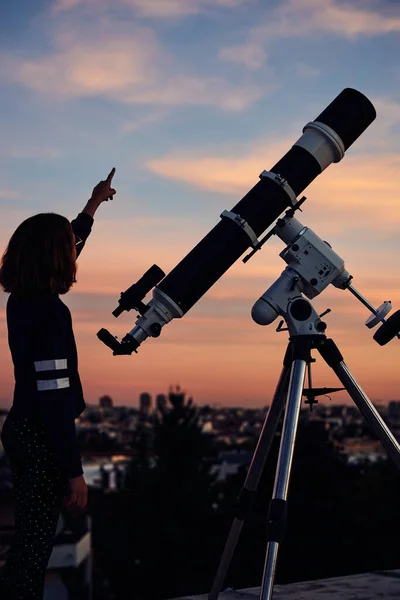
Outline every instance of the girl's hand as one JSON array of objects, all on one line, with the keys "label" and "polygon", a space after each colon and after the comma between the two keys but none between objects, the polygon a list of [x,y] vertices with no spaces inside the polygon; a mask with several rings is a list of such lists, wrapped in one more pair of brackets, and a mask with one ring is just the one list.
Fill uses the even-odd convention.
[{"label": "girl's hand", "polygon": [[113,177],[117,169],[113,168],[105,181],[101,181],[94,187],[91,198],[90,200],[98,205],[100,205],[103,201],[112,200],[116,190],[111,187]]},{"label": "girl's hand", "polygon": [[87,505],[88,495],[88,489],[83,475],[69,480],[69,484],[70,492],[69,496],[64,497],[63,507],[70,511],[74,515],[81,513],[85,509]]}]

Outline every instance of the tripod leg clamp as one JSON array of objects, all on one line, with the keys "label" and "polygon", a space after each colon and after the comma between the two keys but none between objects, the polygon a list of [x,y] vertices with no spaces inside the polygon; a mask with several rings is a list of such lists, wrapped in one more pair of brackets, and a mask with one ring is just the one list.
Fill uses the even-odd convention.
[{"label": "tripod leg clamp", "polygon": [[317,345],[317,348],[322,357],[331,368],[335,369],[336,366],[344,360],[342,355],[337,347],[335,343],[332,339],[327,339]]},{"label": "tripod leg clamp", "polygon": [[272,499],[270,505],[268,514],[267,537],[267,541],[272,541],[281,543],[283,539],[286,526],[287,516],[287,501],[280,499]]}]

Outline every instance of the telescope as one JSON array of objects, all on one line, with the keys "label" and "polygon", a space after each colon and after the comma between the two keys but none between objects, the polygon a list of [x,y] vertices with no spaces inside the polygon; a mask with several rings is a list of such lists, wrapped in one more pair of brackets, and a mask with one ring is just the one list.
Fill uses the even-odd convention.
[{"label": "telescope", "polygon": [[[245,263],[275,234],[287,245],[280,255],[287,265],[280,276],[253,305],[252,318],[258,325],[270,325],[279,316],[283,318],[275,331],[289,331],[289,340],[280,377],[237,503],[235,516],[208,599],[218,600],[244,522],[249,516],[266,459],[275,438],[280,417],[284,414],[273,492],[267,518],[267,544],[260,600],[272,600],[278,550],[283,539],[287,518],[287,498],[302,397],[307,395],[311,411],[317,393],[339,390],[335,388],[313,388],[311,382],[311,351],[317,350],[339,379],[367,422],[400,471],[400,445],[351,373],[334,341],[325,335],[327,324],[320,319],[331,310],[318,314],[310,301],[331,284],[337,288],[350,291],[373,314],[365,321],[368,329],[382,323],[373,338],[382,346],[395,336],[400,337],[400,310],[386,320],[391,307],[390,301],[385,301],[377,310],[353,287],[351,274],[345,269],[344,261],[328,243],[294,217],[306,199],[297,197],[331,162],[339,162],[349,147],[375,119],[377,113],[368,98],[353,88],[345,88],[315,120],[306,124],[301,137],[271,170],[261,172],[260,181],[229,211],[223,210],[220,221],[167,276],[157,265],[153,265],[139,281],[123,292],[113,315],[117,317],[124,311],[136,310],[139,314],[134,327],[120,342],[105,329],[98,331],[98,338],[113,350],[114,355],[131,355],[147,337],[158,337],[165,325],[175,318],[181,318],[248,248],[253,248],[243,259]],[[306,367],[309,371],[309,390],[304,389]],[[152,298],[147,304],[143,300],[153,287]]]},{"label": "telescope", "polygon": [[[298,195],[321,173],[332,163],[339,162],[344,156],[346,151],[376,118],[376,111],[369,99],[360,92],[351,88],[345,88],[314,120],[306,124],[300,137],[289,150],[270,170],[262,172],[257,183],[230,211],[224,210],[220,216],[221,220],[186,256],[167,276],[157,265],[153,265],[140,280],[121,294],[118,308],[111,313],[117,318],[123,311],[135,309],[139,314],[134,327],[120,342],[107,329],[101,329],[97,334],[98,338],[113,350],[113,355],[131,355],[147,337],[158,337],[165,325],[175,318],[182,318],[187,312],[250,246],[254,253],[260,249],[268,237],[258,239],[286,209],[299,207]],[[147,304],[142,301],[152,288],[152,298]]]}]

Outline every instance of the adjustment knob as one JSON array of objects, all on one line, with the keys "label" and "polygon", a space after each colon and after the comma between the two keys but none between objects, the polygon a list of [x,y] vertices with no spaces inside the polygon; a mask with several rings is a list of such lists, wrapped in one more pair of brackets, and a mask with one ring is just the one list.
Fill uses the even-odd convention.
[{"label": "adjustment knob", "polygon": [[385,316],[389,313],[392,308],[391,301],[386,301],[377,309],[376,313],[370,316],[364,324],[370,329],[371,329],[384,319]]},{"label": "adjustment knob", "polygon": [[162,329],[160,324],[158,323],[153,323],[150,327],[150,329],[152,337],[159,337]]},{"label": "adjustment knob", "polygon": [[400,310],[398,310],[385,322],[381,326],[374,334],[373,338],[378,344],[382,346],[386,344],[399,334],[400,328]]}]

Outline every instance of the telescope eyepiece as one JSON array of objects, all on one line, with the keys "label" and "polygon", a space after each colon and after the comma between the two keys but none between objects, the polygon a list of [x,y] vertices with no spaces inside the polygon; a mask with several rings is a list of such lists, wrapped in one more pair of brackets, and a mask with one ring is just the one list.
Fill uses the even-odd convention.
[{"label": "telescope eyepiece", "polygon": [[104,344],[110,348],[115,352],[119,349],[120,345],[120,344],[117,340],[109,331],[104,328],[102,328],[97,334],[97,336]]}]

